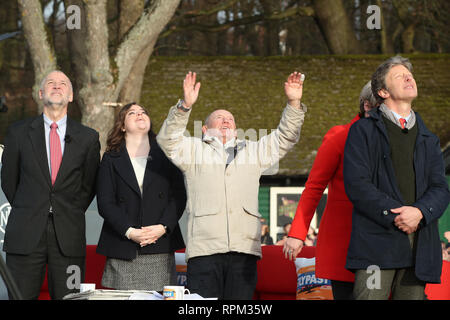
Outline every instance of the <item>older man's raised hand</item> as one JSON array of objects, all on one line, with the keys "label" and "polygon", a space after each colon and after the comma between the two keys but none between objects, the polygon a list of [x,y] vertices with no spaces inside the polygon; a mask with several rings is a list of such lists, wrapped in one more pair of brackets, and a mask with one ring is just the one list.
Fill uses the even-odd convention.
[{"label": "older man's raised hand", "polygon": [[196,101],[197,100],[201,84],[198,81],[196,84],[196,73],[190,71],[186,76],[183,82],[184,98],[184,107],[190,109],[192,106]]},{"label": "older man's raised hand", "polygon": [[303,89],[304,75],[298,72],[295,72],[290,74],[287,80],[284,85],[285,93],[288,100],[289,105],[293,106],[294,107],[299,108],[301,107],[301,103],[302,93]]}]

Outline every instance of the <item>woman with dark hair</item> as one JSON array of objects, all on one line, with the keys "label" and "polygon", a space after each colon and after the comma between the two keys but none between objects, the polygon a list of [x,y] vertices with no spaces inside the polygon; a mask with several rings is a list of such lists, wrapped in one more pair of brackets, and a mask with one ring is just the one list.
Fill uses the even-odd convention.
[{"label": "woman with dark hair", "polygon": [[107,256],[102,282],[103,287],[125,290],[152,290],[161,291],[165,285],[176,285],[176,270],[174,251],[185,247],[178,222],[183,213],[186,202],[185,188],[182,174],[166,157],[156,142],[155,135],[151,129],[151,120],[144,108],[133,102],[126,105],[120,110],[114,125],[107,138],[107,148],[100,165],[97,181],[97,194],[98,210],[104,221],[97,249],[98,253]]}]

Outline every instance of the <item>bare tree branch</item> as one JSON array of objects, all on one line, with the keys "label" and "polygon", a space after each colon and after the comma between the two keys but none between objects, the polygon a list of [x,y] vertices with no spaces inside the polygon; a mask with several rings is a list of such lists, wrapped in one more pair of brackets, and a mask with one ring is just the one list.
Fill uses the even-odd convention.
[{"label": "bare tree branch", "polygon": [[182,13],[178,16],[173,18],[171,21],[172,24],[177,22],[182,19],[189,18],[187,19],[194,18],[201,16],[206,16],[218,13],[219,12],[230,8],[240,0],[230,0],[225,2],[220,2],[220,4],[212,8],[205,10],[190,10]]},{"label": "bare tree branch", "polygon": [[175,32],[197,30],[195,31],[212,32],[219,32],[224,31],[232,27],[253,24],[259,22],[271,21],[280,20],[291,18],[299,16],[306,16],[315,17],[315,10],[311,7],[292,7],[282,12],[277,12],[270,15],[259,14],[257,15],[249,16],[233,20],[226,23],[221,24],[219,23],[211,25],[194,24],[175,26],[169,27],[169,29],[162,33],[159,38],[164,38]]},{"label": "bare tree branch", "polygon": [[169,22],[180,2],[180,0],[155,0],[149,7],[145,8],[144,13],[135,25],[129,31],[120,45],[114,60],[116,61],[118,79],[116,85],[117,88],[121,88],[123,83],[128,76],[133,66],[132,62],[136,60],[144,49],[148,48],[149,44],[156,39],[165,26]]}]

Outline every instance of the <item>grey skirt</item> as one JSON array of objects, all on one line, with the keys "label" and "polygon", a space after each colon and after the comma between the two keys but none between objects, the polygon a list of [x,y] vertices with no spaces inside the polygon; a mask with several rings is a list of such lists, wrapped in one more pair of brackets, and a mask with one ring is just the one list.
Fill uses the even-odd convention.
[{"label": "grey skirt", "polygon": [[126,260],[111,258],[107,258],[102,279],[102,284],[104,287],[111,288],[118,290],[149,290],[162,291],[164,286],[171,285],[177,285],[175,257],[174,253],[164,253],[162,254],[152,254],[138,255],[134,260]]}]

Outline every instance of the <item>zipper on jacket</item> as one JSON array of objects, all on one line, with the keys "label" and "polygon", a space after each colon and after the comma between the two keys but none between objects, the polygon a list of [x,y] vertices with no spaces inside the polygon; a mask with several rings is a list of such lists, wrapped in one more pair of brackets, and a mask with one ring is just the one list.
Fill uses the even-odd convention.
[{"label": "zipper on jacket", "polygon": [[227,170],[227,166],[225,166],[224,173],[224,181],[225,199],[225,207],[226,211],[225,212],[226,216],[227,230],[227,242],[228,240],[227,246],[230,251],[230,236],[229,217],[228,207],[227,194],[227,186],[226,181],[227,173],[226,168]]}]

